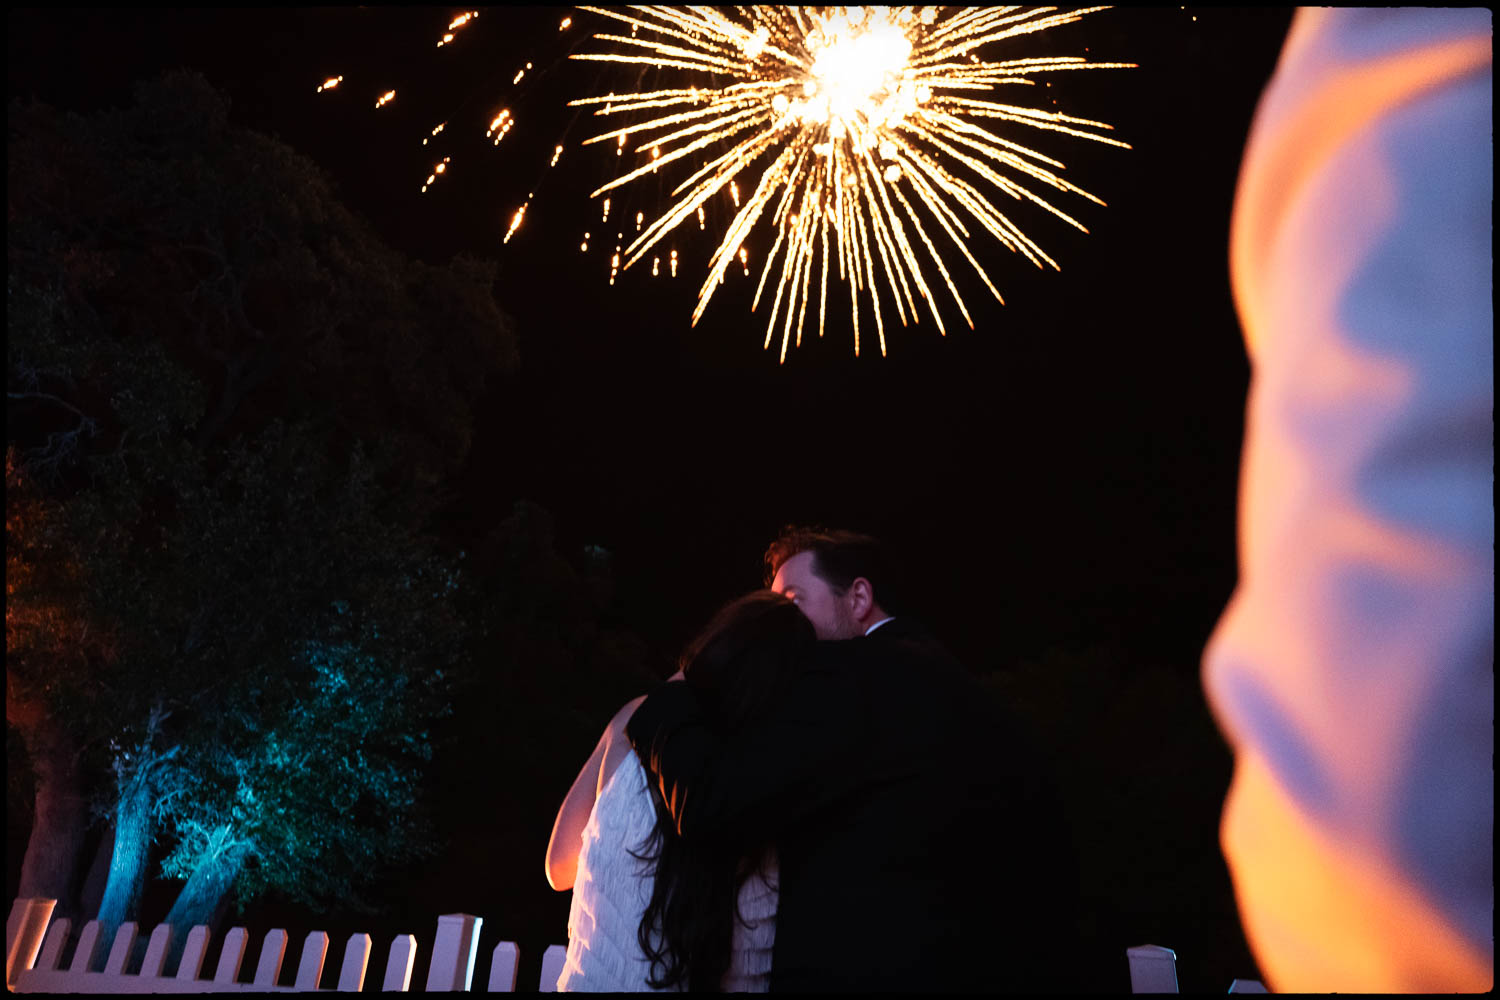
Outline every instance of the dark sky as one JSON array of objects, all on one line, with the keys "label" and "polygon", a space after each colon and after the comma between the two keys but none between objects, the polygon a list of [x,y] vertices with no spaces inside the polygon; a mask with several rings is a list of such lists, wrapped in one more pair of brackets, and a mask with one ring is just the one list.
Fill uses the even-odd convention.
[{"label": "dark sky", "polygon": [[[452,13],[447,9],[344,8],[276,11],[9,11],[9,92],[79,111],[129,102],[131,84],[181,64],[198,70],[229,95],[235,122],[278,135],[329,171],[343,197],[395,247],[437,264],[463,251],[500,260],[497,300],[518,322],[523,369],[488,398],[451,523],[481,529],[523,495],[554,510],[565,542],[600,544],[616,553],[623,609],[664,649],[686,637],[717,603],[757,583],[759,553],[781,523],[811,521],[874,530],[908,552],[924,615],[978,666],[995,665],[1069,634],[1119,638],[1123,632],[1189,649],[1202,642],[1233,581],[1233,503],[1247,369],[1229,294],[1226,245],[1234,178],[1250,117],[1290,18],[1289,9],[1116,9],[1016,42],[1015,55],[1062,54],[1141,64],[1132,70],[1053,74],[1048,94],[1060,110],[1112,124],[1131,151],[1045,134],[1035,144],[1068,165],[1067,176],[1109,204],[1063,201],[1092,232],[1086,236],[1026,205],[1014,217],[1063,267],[1044,273],[986,236],[974,249],[1007,301],[999,306],[976,281],[960,278],[976,329],[946,307],[947,338],[929,322],[888,330],[889,356],[879,357],[866,312],[864,354],[855,359],[847,307],[832,309],[827,334],[792,351],[784,365],[762,348],[765,309],[749,312],[751,279],[734,268],[696,330],[688,323],[712,241],[693,226],[672,241],[683,261],[676,280],[641,269],[606,283],[612,239],[588,195],[620,162],[604,146],[578,147],[596,126],[564,103],[621,79],[563,56],[605,23],[582,14],[560,34],[561,8],[487,9],[447,47],[435,47]],[[610,228],[659,204],[664,184],[615,193]],[[498,148],[482,136],[491,116],[508,107],[518,123]],[[512,211],[534,191],[523,229],[501,245]],[[450,170],[424,195],[418,189],[440,156],[451,156]],[[344,75],[338,91],[315,93],[327,75]],[[397,99],[377,112],[374,97],[394,87]],[[419,140],[443,120],[448,127],[424,149]],[[748,244],[752,255],[767,248],[763,227]],[[546,166],[557,143],[567,147],[556,170]]]},{"label": "dark sky", "polygon": [[[921,616],[973,667],[994,670],[1059,649],[1102,649],[1128,665],[1166,666],[1195,691],[1200,651],[1233,586],[1235,496],[1248,370],[1228,285],[1227,238],[1238,163],[1257,98],[1274,66],[1292,9],[1176,8],[1112,9],[1016,43],[1012,56],[1067,55],[1140,63],[1139,69],[1057,74],[1037,98],[1078,116],[1111,123],[1130,151],[1046,134],[1035,145],[1068,165],[1065,175],[1109,204],[1061,201],[1091,232],[1084,236],[1043,212],[1016,208],[1015,219],[1063,268],[1042,273],[986,236],[973,247],[1007,302],[1001,307],[972,279],[959,280],[976,328],[945,306],[948,331],[888,324],[889,356],[880,357],[865,313],[866,349],[854,358],[847,308],[832,308],[825,338],[810,337],[782,363],[762,346],[766,311],[749,312],[753,280],[733,267],[702,323],[689,327],[698,286],[728,204],[673,241],[682,263],[676,280],[641,269],[607,283],[613,236],[660,202],[666,186],[645,184],[614,195],[609,231],[588,196],[620,163],[607,146],[579,147],[596,125],[564,105],[621,79],[562,57],[605,23],[585,14],[559,34],[564,8],[490,8],[443,49],[434,46],[456,9],[385,8],[237,11],[8,11],[8,93],[83,112],[128,104],[132,84],[182,65],[198,70],[230,97],[234,122],[278,136],[326,170],[343,198],[394,247],[436,264],[461,251],[500,261],[496,298],[517,323],[522,367],[488,394],[446,525],[456,537],[481,533],[524,497],[553,510],[562,545],[598,544],[614,552],[619,609],[666,659],[721,602],[759,584],[760,553],[782,523],[816,522],[877,532],[906,554]],[[490,118],[507,107],[518,123],[497,148],[483,137]],[[433,163],[449,155],[450,171],[426,194],[418,193]],[[533,192],[524,227],[502,245],[511,214]],[[748,243],[752,268],[768,247],[764,226]],[[1212,809],[1199,819],[1205,844],[1213,839]],[[319,95],[317,84],[341,73],[342,87]],[[375,97],[394,87],[397,99],[377,112]],[[447,129],[425,148],[420,140],[441,121]],[[557,144],[567,147],[557,169],[546,168]]]}]

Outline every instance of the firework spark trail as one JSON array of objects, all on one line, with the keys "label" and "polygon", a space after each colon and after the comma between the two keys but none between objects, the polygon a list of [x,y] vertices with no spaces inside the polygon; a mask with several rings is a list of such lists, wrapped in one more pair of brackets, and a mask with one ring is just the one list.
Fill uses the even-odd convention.
[{"label": "firework spark trail", "polygon": [[[799,345],[814,281],[814,259],[822,257],[817,287],[820,338],[826,317],[830,243],[839,279],[849,285],[857,356],[861,295],[868,293],[882,354],[886,352],[885,322],[876,286],[888,287],[901,323],[920,322],[919,296],[941,332],[947,332],[921,262],[931,263],[971,329],[974,325],[936,241],[946,236],[1002,304],[1001,295],[969,247],[969,221],[1039,267],[1061,268],[976,186],[951,172],[958,164],[1012,199],[1033,203],[1086,233],[1085,226],[1026,185],[1029,181],[1103,205],[1103,201],[1057,175],[1064,164],[978,123],[987,120],[1129,148],[1128,144],[1098,133],[1104,123],[982,97],[1005,85],[1035,85],[1035,74],[1084,69],[1130,68],[1134,65],[1056,56],[984,60],[976,49],[1071,23],[1102,8],[872,8],[738,7],[733,16],[716,9],[640,6],[625,8],[582,8],[630,27],[631,35],[597,33],[611,51],[573,54],[570,58],[712,74],[730,82],[582,98],[570,106],[599,105],[594,115],[624,115],[634,123],[594,136],[584,143],[635,141],[634,151],[650,158],[592,193],[594,197],[680,161],[696,169],[670,193],[674,200],[623,250],[623,269],[644,258],[675,227],[701,211],[710,198],[729,187],[738,208],[711,257],[692,320],[695,326],[735,257],[745,264],[744,243],[767,212],[777,233],[762,266],[752,311],[777,270],[765,345],[769,349],[783,308],[781,360],[794,336]],[[740,200],[738,179],[764,158],[771,160],[749,186],[750,196]]]},{"label": "firework spark trail", "polygon": [[470,11],[457,17],[448,25],[448,29],[436,45],[440,48],[454,41],[456,32],[479,16],[479,11]]}]

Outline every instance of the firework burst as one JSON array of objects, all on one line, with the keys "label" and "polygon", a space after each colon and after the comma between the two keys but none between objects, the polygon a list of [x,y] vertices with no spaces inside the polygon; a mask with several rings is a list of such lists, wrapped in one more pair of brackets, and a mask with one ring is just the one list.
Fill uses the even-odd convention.
[{"label": "firework burst", "polygon": [[645,161],[592,193],[597,196],[682,160],[692,173],[671,192],[672,202],[623,252],[625,268],[646,257],[666,235],[701,211],[707,200],[728,187],[737,210],[713,253],[693,316],[695,326],[730,265],[747,262],[743,244],[767,211],[775,238],[762,266],[752,310],[772,281],[774,293],[764,346],[769,349],[781,321],[781,360],[793,338],[800,345],[808,304],[816,285],[819,337],[823,332],[831,257],[849,290],[856,356],[860,348],[860,302],[868,294],[883,355],[887,349],[878,285],[888,287],[902,325],[920,320],[916,298],[922,298],[941,332],[947,332],[922,263],[936,270],[971,329],[973,323],[943,256],[956,247],[999,301],[1004,301],[970,248],[974,226],[1039,266],[1059,266],[972,182],[954,174],[960,165],[993,192],[1033,203],[1086,233],[1086,227],[1032,189],[1040,185],[1103,205],[1101,200],[1058,176],[1063,164],[1017,141],[1026,129],[1060,133],[1126,148],[1128,144],[1101,134],[1107,124],[988,98],[1001,87],[1034,84],[1037,74],[1068,70],[1131,67],[1129,63],[1091,63],[1080,57],[981,58],[979,49],[1076,21],[1099,7],[1060,12],[1053,8],[795,7],[684,8],[643,6],[624,8],[582,8],[629,26],[630,34],[596,34],[611,51],[574,54],[571,58],[687,71],[691,82],[681,87],[591,97],[572,102],[633,122],[586,140],[631,147]]}]

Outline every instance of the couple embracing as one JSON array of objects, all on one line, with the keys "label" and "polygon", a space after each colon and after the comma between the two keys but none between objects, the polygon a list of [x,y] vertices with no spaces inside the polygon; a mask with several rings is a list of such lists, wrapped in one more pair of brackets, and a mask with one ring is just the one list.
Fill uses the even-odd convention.
[{"label": "couple embracing", "polygon": [[555,889],[573,889],[567,960],[557,988],[575,991],[1050,991],[1066,980],[1075,878],[1068,834],[1043,764],[1003,707],[904,611],[879,542],[853,533],[788,528],[766,553],[767,587],[724,606],[686,651],[674,678],[618,711],[562,803],[548,848],[547,875]]}]

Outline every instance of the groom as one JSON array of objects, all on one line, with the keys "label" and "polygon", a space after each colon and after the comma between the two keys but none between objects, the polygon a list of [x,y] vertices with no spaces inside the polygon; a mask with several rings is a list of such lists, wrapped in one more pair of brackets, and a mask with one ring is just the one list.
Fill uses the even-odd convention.
[{"label": "groom", "polygon": [[770,586],[798,604],[823,641],[762,724],[730,745],[719,739],[688,683],[665,683],[648,697],[627,724],[627,734],[659,787],[683,839],[725,839],[749,852],[767,841],[779,850],[780,894],[771,983],[772,991],[1045,991],[1061,989],[1074,875],[1066,830],[1039,761],[1000,708],[948,653],[900,610],[899,596],[877,540],[847,532],[788,529],[766,553]]}]

